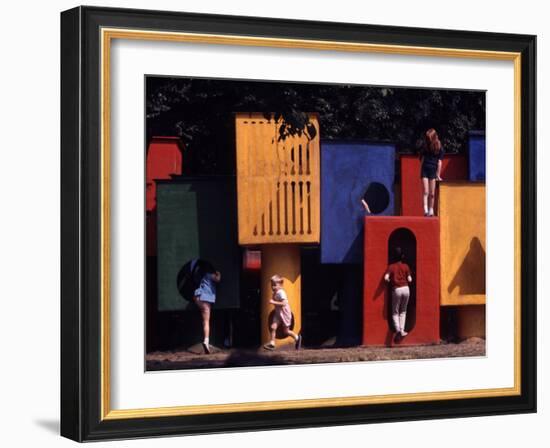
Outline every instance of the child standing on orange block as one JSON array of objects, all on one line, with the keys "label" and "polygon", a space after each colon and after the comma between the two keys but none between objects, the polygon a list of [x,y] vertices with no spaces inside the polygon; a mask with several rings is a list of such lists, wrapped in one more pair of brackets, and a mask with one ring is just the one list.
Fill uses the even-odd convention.
[{"label": "child standing on orange block", "polygon": [[404,253],[400,247],[395,247],[395,262],[389,265],[384,276],[385,281],[391,284],[392,292],[392,317],[397,337],[404,337],[408,334],[405,330],[406,317],[407,307],[410,295],[409,283],[413,282],[410,269],[404,261]]},{"label": "child standing on orange block", "polygon": [[425,216],[434,216],[434,206],[436,181],[441,181],[441,169],[444,152],[436,130],[432,128],[425,132],[425,146],[421,154],[421,171],[420,175],[423,187],[423,207]]},{"label": "child standing on orange block", "polygon": [[273,275],[271,278],[271,287],[273,294],[270,303],[275,307],[270,325],[270,334],[271,338],[270,342],[264,345],[264,348],[268,350],[273,350],[276,348],[275,341],[276,333],[278,328],[281,327],[285,336],[291,336],[295,341],[295,348],[300,349],[301,347],[302,337],[290,330],[292,319],[292,314],[286,293],[283,288],[283,278],[278,275]]}]

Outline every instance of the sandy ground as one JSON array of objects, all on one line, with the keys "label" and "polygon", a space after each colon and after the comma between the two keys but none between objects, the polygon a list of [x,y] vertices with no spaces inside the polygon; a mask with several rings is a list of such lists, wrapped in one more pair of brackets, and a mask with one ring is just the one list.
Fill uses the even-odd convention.
[{"label": "sandy ground", "polygon": [[162,352],[151,352],[146,355],[146,365],[148,371],[230,367],[300,364],[368,361],[417,359],[485,356],[485,340],[477,338],[472,338],[459,343],[442,343],[437,345],[421,346],[369,347],[334,348],[304,348],[300,350],[284,349],[269,351],[260,348],[256,350],[222,349],[214,347],[211,354],[203,354],[201,344],[184,349]]}]

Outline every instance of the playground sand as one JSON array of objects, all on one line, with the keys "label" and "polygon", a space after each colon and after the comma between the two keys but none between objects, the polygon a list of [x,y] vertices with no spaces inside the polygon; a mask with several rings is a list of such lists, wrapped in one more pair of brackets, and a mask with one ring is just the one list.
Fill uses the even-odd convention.
[{"label": "playground sand", "polygon": [[420,359],[466,357],[476,357],[485,356],[486,350],[485,340],[478,338],[471,338],[459,343],[449,343],[443,342],[439,344],[420,346],[403,346],[383,347],[311,348],[305,347],[301,350],[285,349],[270,351],[262,349],[222,349],[214,347],[211,354],[203,354],[199,346],[163,352],[159,351],[148,353],[146,357],[146,369],[150,371],[234,367],[331,363],[371,361],[386,361]]}]

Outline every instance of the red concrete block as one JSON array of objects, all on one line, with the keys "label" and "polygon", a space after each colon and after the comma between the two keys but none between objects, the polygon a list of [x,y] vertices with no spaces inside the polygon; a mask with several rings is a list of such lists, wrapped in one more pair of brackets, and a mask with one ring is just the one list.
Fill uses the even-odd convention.
[{"label": "red concrete block", "polygon": [[[440,265],[439,218],[415,217],[373,217],[367,216],[365,220],[364,259],[363,332],[363,345],[414,345],[439,343],[440,307],[439,295],[440,287]],[[406,261],[412,269],[413,281],[411,285],[411,296],[408,307],[406,329],[410,334],[399,342],[392,341],[394,335],[391,322],[391,290],[383,278],[387,267],[392,248],[398,245],[403,249],[406,255]]]},{"label": "red concrete block", "polygon": [[146,210],[151,211],[155,209],[156,205],[156,185],[155,181],[161,179],[170,179],[171,175],[178,175],[182,173],[182,147],[181,140],[177,137],[153,137],[150,143],[147,151],[146,168]]},{"label": "red concrete block", "polygon": [[253,250],[246,247],[243,251],[243,269],[247,271],[261,271],[261,250]]},{"label": "red concrete block", "polygon": [[[402,203],[401,215],[406,216],[423,216],[423,191],[420,176],[420,158],[416,155],[400,155],[401,181],[401,205]],[[467,158],[463,155],[449,154],[444,157],[442,163],[441,176],[444,181],[468,180],[468,165]],[[438,202],[436,189],[435,208],[436,215]]]}]

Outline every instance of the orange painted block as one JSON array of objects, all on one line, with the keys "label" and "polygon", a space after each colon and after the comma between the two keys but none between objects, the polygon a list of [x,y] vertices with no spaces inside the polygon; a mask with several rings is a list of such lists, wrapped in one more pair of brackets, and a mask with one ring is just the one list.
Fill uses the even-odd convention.
[{"label": "orange painted block", "polygon": [[[272,297],[271,281],[271,277],[276,274],[284,278],[283,288],[286,292],[291,309],[293,318],[293,324],[290,329],[297,333],[301,332],[301,258],[299,245],[293,244],[286,245],[282,244],[268,245],[262,247],[261,293],[261,339],[262,343],[266,343],[270,341],[270,337],[269,326],[275,306],[269,303]],[[278,329],[276,346],[278,347],[295,343],[291,337],[282,337]]]},{"label": "orange painted block", "polygon": [[279,130],[282,122],[266,118],[263,113],[238,113],[236,117],[236,146],[239,244],[250,245],[280,243],[318,243],[320,239],[320,165],[319,123],[315,115],[311,115],[310,120],[316,131],[316,135],[312,138],[304,134],[279,141]]},{"label": "orange painted block", "polygon": [[458,338],[463,339],[468,339],[473,337],[485,339],[486,335],[486,311],[484,305],[474,305],[470,306],[462,306],[456,308],[457,334]]},{"label": "orange painted block", "polygon": [[486,300],[486,209],[486,190],[484,184],[466,182],[445,183],[440,186],[439,202],[441,229],[440,235],[441,255],[441,289],[440,296],[442,305],[484,305]]}]

